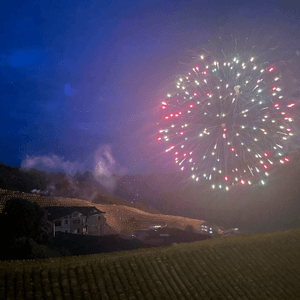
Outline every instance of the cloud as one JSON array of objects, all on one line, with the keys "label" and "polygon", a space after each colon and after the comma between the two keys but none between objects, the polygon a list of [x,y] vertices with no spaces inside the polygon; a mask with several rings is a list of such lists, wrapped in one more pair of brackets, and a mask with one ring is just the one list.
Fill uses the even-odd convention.
[{"label": "cloud", "polygon": [[78,162],[75,162],[65,161],[63,157],[60,157],[56,155],[48,156],[47,155],[41,156],[32,156],[26,155],[26,159],[22,162],[21,167],[21,168],[28,169],[34,168],[42,170],[49,172],[51,171],[58,172],[58,171],[66,173],[73,176],[74,175],[78,172],[84,172],[86,168],[85,164],[82,164]]}]

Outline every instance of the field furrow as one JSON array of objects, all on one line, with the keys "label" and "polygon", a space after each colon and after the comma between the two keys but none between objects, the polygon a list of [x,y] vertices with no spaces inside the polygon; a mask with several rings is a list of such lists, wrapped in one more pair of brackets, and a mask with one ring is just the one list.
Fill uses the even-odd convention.
[{"label": "field furrow", "polygon": [[128,300],[190,300],[197,299],[206,300],[219,299],[230,300],[241,299],[254,300],[259,299],[300,300],[300,228],[271,234],[260,234],[240,236],[228,238],[215,238],[205,242],[197,242],[189,244],[179,244],[168,247],[153,248],[88,256],[69,257],[54,259],[0,262],[0,299],[52,299],[71,300],[75,299]]}]

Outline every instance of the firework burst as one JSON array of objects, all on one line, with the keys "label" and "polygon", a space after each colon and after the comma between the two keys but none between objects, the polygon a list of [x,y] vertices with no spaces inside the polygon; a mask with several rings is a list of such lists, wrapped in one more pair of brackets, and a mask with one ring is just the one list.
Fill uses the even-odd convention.
[{"label": "firework burst", "polygon": [[294,121],[296,103],[290,99],[283,70],[284,62],[267,62],[262,58],[253,55],[249,51],[242,53],[222,54],[220,60],[208,53],[199,56],[195,65],[183,76],[177,78],[173,91],[168,94],[161,104],[162,118],[158,124],[160,128],[157,140],[167,144],[166,150],[180,169],[190,172],[191,178],[197,181],[203,178],[210,181],[212,188],[228,189],[235,184],[250,185],[258,182],[264,186],[273,166],[290,160],[284,153],[286,143],[294,136]]}]

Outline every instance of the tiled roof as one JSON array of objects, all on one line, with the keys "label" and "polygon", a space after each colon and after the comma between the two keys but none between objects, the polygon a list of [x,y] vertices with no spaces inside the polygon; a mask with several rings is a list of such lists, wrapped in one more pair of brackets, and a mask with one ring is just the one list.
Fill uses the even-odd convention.
[{"label": "tiled roof", "polygon": [[83,215],[88,216],[96,214],[104,213],[106,213],[101,211],[95,207],[91,206],[85,206],[87,207],[81,206],[64,207],[58,206],[53,206],[49,207],[44,207],[45,211],[46,209],[48,213],[48,219],[52,221],[62,217],[70,215],[74,212],[76,211],[83,214]]}]

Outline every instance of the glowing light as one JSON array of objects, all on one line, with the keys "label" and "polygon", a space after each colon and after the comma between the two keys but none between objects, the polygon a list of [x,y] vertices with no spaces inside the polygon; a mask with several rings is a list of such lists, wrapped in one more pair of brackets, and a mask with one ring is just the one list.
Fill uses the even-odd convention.
[{"label": "glowing light", "polygon": [[[242,48],[233,46],[229,61],[224,59],[224,54],[215,49],[216,57],[211,52],[208,56],[198,55],[196,64],[174,82],[173,90],[169,93],[161,103],[159,110],[165,121],[158,123],[159,127],[158,141],[162,141],[168,144],[166,152],[172,151],[170,144],[176,144],[176,149],[184,148],[186,152],[176,151],[171,158],[180,166],[180,170],[188,170],[196,181],[203,176],[205,180],[211,180],[210,187],[228,190],[232,185],[241,184],[266,184],[265,178],[271,174],[270,170],[279,163],[284,163],[290,160],[281,152],[288,148],[283,143],[293,138],[293,134],[300,132],[297,127],[294,133],[286,122],[292,122],[297,112],[292,108],[296,106],[296,101],[291,100],[291,88],[293,83],[288,80],[281,68],[282,64],[277,61],[271,61],[274,56],[273,51],[261,58],[256,46],[257,59],[251,55],[254,44],[247,43],[243,54]],[[299,126],[298,122],[294,122],[294,127]],[[218,49],[224,49],[221,44]],[[240,51],[236,54],[237,47]],[[161,128],[162,124],[166,127]]]}]

